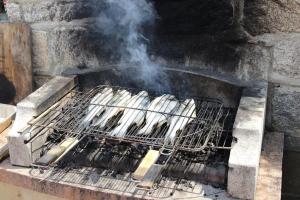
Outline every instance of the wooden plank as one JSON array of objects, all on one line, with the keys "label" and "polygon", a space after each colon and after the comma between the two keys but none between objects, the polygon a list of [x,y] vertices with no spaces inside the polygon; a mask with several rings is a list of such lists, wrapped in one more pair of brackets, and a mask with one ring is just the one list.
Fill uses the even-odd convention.
[{"label": "wooden plank", "polygon": [[145,175],[150,168],[157,160],[160,154],[159,151],[155,150],[149,150],[146,155],[143,159],[139,166],[136,170],[132,176],[133,179],[138,180],[142,180]]},{"label": "wooden plank", "polygon": [[7,137],[10,130],[12,126],[10,126],[2,132],[0,132],[0,160],[1,160],[7,157],[9,153],[8,144]]},{"label": "wooden plank", "polygon": [[266,200],[270,199],[275,200],[280,200],[281,198],[282,169],[283,148],[284,146],[284,134],[275,132],[269,132],[264,134],[261,156],[256,189],[255,200]]},{"label": "wooden plank", "polygon": [[50,164],[63,154],[70,146],[73,146],[73,144],[78,142],[78,140],[74,138],[67,138],[67,139],[63,141],[60,145],[57,145],[50,149],[46,154],[36,161],[36,164],[42,165],[46,165],[45,166]]},{"label": "wooden plank", "polygon": [[11,23],[0,23],[0,91],[2,92],[0,95],[0,102],[5,103],[13,103],[15,104],[21,100],[32,92],[32,76],[31,53],[31,49],[30,30],[28,25],[20,23],[13,24]]},{"label": "wooden plank", "polygon": [[0,133],[4,131],[4,130],[10,126],[10,124],[11,124],[16,112],[16,107],[11,105],[3,104],[0,103]]},{"label": "wooden plank", "polygon": [[7,118],[7,119],[2,120],[4,121],[0,120],[0,133],[4,131],[5,129],[9,127],[12,122],[12,119],[11,118]]},{"label": "wooden plank", "polygon": [[148,190],[152,189],[157,179],[160,177],[161,173],[165,166],[164,165],[154,164],[153,164],[147,172],[140,183],[138,183],[137,188],[144,189],[144,190]]},{"label": "wooden plank", "polygon": [[66,149],[54,162],[55,163],[59,162],[64,156],[76,146],[79,142],[78,138],[77,140],[76,138],[75,141],[69,145]]}]

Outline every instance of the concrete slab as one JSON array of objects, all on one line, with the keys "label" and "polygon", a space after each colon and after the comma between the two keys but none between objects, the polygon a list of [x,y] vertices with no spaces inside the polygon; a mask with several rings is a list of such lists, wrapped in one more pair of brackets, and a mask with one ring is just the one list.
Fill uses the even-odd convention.
[{"label": "concrete slab", "polygon": [[159,188],[150,191],[136,190],[136,183],[117,177],[104,176],[100,174],[94,169],[79,169],[69,170],[68,173],[63,173],[59,171],[49,170],[45,170],[44,173],[40,174],[39,170],[35,169],[12,166],[8,159],[0,163],[0,182],[35,191],[55,196],[60,198],[76,200],[89,199],[87,200],[108,199],[128,199],[132,200],[137,199],[184,199],[207,200],[233,200],[233,198],[229,197],[225,190],[215,188],[211,186],[193,182],[183,182],[178,185],[175,184],[176,180],[173,181],[169,180],[162,181]]},{"label": "concrete slab", "polygon": [[49,195],[31,190],[25,189],[22,187],[17,187],[9,184],[1,183],[0,181],[0,188],[1,198],[8,200],[68,200]]},{"label": "concrete slab", "polygon": [[228,184],[227,188],[230,195],[237,198],[244,199],[254,199],[256,187],[260,155],[263,136],[266,111],[267,97],[267,83],[263,82],[249,88],[244,89],[239,108],[237,112],[236,118],[233,131],[233,136],[238,140],[233,143],[233,147],[230,153],[228,177]]}]

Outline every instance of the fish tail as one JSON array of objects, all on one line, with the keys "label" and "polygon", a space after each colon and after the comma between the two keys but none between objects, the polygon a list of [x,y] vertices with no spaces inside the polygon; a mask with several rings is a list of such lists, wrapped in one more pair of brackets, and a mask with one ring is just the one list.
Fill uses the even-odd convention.
[{"label": "fish tail", "polygon": [[107,120],[100,120],[102,121],[98,122],[98,125],[100,128],[104,128],[107,122]]},{"label": "fish tail", "polygon": [[169,139],[171,140],[170,141],[173,146],[175,143],[176,138],[174,137]]},{"label": "fish tail", "polygon": [[139,130],[137,134],[140,135],[142,134],[147,135],[151,133],[152,129],[153,126],[149,126],[146,124],[143,128]]},{"label": "fish tail", "polygon": [[117,135],[118,131],[119,133],[119,127],[117,127],[109,133],[110,136],[114,136]]},{"label": "fish tail", "polygon": [[120,125],[118,126],[111,131],[109,135],[112,136],[118,136],[121,131],[122,130]]},{"label": "fish tail", "polygon": [[84,128],[88,126],[90,121],[84,120],[80,123],[80,128]]}]

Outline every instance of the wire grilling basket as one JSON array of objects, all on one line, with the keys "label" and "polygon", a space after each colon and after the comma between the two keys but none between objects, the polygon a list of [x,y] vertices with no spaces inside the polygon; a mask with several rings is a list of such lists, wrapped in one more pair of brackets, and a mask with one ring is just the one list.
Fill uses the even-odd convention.
[{"label": "wire grilling basket", "polygon": [[[60,133],[65,137],[76,137],[93,136],[102,139],[106,139],[143,144],[155,147],[163,147],[169,149],[175,148],[179,150],[190,151],[200,151],[206,148],[218,148],[220,145],[220,137],[223,131],[226,120],[231,110],[224,108],[220,100],[209,98],[194,98],[195,106],[196,116],[189,116],[177,114],[173,112],[156,111],[145,108],[139,108],[138,104],[133,107],[120,106],[116,106],[108,104],[96,104],[91,101],[93,97],[102,91],[108,86],[99,86],[87,92],[72,91],[64,101],[51,108],[47,113],[38,120],[28,123],[32,126],[31,130],[46,128]],[[155,128],[151,126],[143,128],[151,134],[139,133],[139,130],[145,126],[145,122],[139,127],[133,125],[126,129],[126,133],[123,137],[115,136],[110,134],[117,125],[120,118],[125,109],[130,110],[137,110],[144,111],[146,115],[158,113],[160,118],[166,119],[162,126]],[[120,110],[119,115],[111,118],[107,125],[103,127],[92,125],[92,122],[85,126],[81,124],[89,112],[89,106],[94,106],[94,111],[98,107],[104,107],[108,110],[113,107]],[[181,131],[177,131],[172,143],[166,143],[166,133],[170,127],[168,125],[168,120],[176,116],[183,119],[186,118],[189,122]],[[124,88],[118,87],[113,87],[114,92],[125,89],[133,94],[138,93],[133,89]],[[132,120],[129,118],[135,118],[134,114],[126,120]],[[150,97],[152,101],[155,98]],[[184,103],[179,100],[179,103]],[[146,121],[148,120],[146,116]]]},{"label": "wire grilling basket", "polygon": [[[82,92],[75,90],[71,91],[68,95],[54,105],[38,117],[29,123],[30,128],[29,132],[30,138],[25,142],[29,142],[38,136],[47,137],[46,143],[42,147],[41,155],[43,155],[57,144],[61,144],[72,138],[80,142],[85,141],[89,138],[94,141],[99,141],[99,144],[106,142],[110,142],[117,144],[143,145],[149,148],[160,149],[162,154],[174,155],[175,152],[185,152],[182,154],[197,155],[202,155],[202,157],[218,149],[230,149],[231,137],[231,129],[234,116],[234,111],[230,108],[225,108],[220,100],[211,98],[190,98],[195,105],[193,115],[182,114],[174,111],[178,106],[171,112],[158,111],[140,107],[137,102],[132,105],[118,106],[107,103],[106,104],[96,103],[93,100],[98,94],[102,92],[108,87],[112,88],[114,94],[118,91],[125,90],[131,93],[132,97],[140,92],[134,89],[108,86],[103,86],[99,86],[89,91]],[[100,107],[106,110],[118,110],[117,114],[107,121],[105,125],[95,125],[94,120],[90,120],[86,123],[82,123],[93,110],[99,111]],[[144,118],[143,123],[138,126],[134,123],[129,127],[122,127],[119,122],[126,111],[139,111],[144,112]],[[175,117],[178,119],[187,119],[185,125],[179,127],[182,129],[172,132],[176,133],[171,142],[166,140],[168,131],[171,132],[170,120]],[[157,113],[159,117],[156,121],[163,121],[160,127],[147,126],[147,116]],[[121,136],[110,134],[117,128],[127,134]],[[177,100],[179,105],[184,105],[185,100]],[[134,115],[130,115],[125,121],[137,117]],[[157,97],[149,97],[152,103]],[[79,148],[83,149],[87,147],[81,144]],[[143,130],[149,134],[145,134],[139,130]],[[33,166],[39,166],[36,162]]]}]

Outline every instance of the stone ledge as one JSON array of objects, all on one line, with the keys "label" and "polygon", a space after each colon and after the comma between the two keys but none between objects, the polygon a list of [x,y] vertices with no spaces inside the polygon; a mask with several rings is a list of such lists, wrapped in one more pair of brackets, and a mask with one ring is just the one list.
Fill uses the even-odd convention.
[{"label": "stone ledge", "polygon": [[57,76],[44,85],[33,93],[17,104],[17,108],[16,119],[11,130],[8,135],[9,147],[11,162],[16,165],[25,166],[30,166],[32,159],[32,143],[25,144],[24,142],[30,134],[27,136],[19,134],[19,131],[25,127],[29,121],[41,114],[43,112],[68,93],[71,89],[75,87],[76,83],[75,81],[75,77],[65,77]]},{"label": "stone ledge", "polygon": [[40,88],[17,104],[17,110],[30,109],[31,109],[34,117],[38,116],[40,114],[44,111],[54,103],[65,95],[76,85],[74,77],[69,78],[69,77],[56,76],[46,84],[44,85]]},{"label": "stone ledge", "polygon": [[[0,181],[9,184],[47,194],[62,198],[73,200],[83,200],[81,199],[95,200],[104,199],[102,200],[120,199],[124,200],[147,199],[163,199],[167,200],[178,199],[190,199],[213,200],[234,200],[228,196],[226,191],[207,185],[199,184],[195,185],[195,191],[182,187],[175,190],[174,183],[170,182],[166,187],[159,189],[158,195],[152,195],[147,191],[135,190],[135,182],[125,182],[117,179],[107,178],[101,176],[97,177],[94,173],[87,174],[82,171],[74,176],[68,177],[68,174],[61,174],[59,180],[53,181],[50,176],[58,176],[53,172],[49,172],[35,176],[38,171],[37,169],[25,168],[16,166],[12,166],[9,162],[9,159],[5,159],[0,165]],[[79,181],[79,183],[73,183],[69,180],[75,181]],[[91,183],[92,176],[95,180]],[[102,187],[97,185],[97,183],[103,185]],[[112,189],[117,187],[119,190]]]},{"label": "stone ledge", "polygon": [[263,135],[266,111],[267,93],[267,84],[264,81],[251,88],[244,89],[239,108],[237,112],[236,118],[233,131],[233,135],[238,141],[233,142],[229,160],[228,182],[227,191],[234,197],[244,199],[254,199],[254,196],[256,188],[256,180],[258,172],[260,155]]}]

